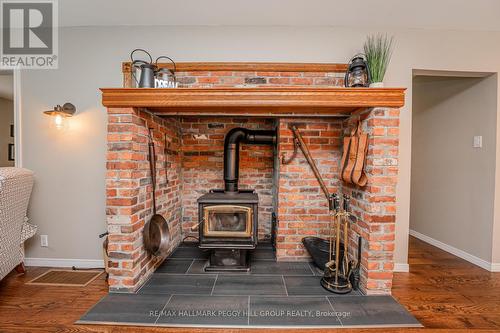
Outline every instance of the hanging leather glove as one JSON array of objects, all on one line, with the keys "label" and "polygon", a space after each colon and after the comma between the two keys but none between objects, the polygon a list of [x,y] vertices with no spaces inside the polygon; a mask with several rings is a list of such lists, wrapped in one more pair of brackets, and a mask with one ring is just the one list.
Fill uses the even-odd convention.
[{"label": "hanging leather glove", "polygon": [[367,177],[364,171],[364,167],[368,148],[368,134],[362,132],[360,120],[358,121],[357,126],[352,129],[349,136],[344,137],[343,148],[343,154],[341,162],[341,178],[344,182],[354,184],[360,186],[365,186],[367,183]]}]

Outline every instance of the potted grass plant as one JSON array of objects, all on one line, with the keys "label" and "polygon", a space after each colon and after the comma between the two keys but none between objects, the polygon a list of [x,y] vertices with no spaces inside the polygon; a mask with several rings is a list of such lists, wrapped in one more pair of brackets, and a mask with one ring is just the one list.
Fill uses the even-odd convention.
[{"label": "potted grass plant", "polygon": [[387,68],[391,58],[393,47],[393,37],[389,37],[386,35],[377,34],[379,35],[369,35],[364,45],[364,52],[368,66],[368,69],[370,73],[371,79],[370,87],[384,87],[383,81]]}]

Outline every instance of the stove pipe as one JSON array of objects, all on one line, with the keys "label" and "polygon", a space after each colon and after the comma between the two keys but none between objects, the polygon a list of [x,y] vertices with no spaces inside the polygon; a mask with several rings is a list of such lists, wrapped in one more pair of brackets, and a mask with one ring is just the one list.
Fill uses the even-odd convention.
[{"label": "stove pipe", "polygon": [[225,137],[224,148],[224,172],[225,192],[230,193],[234,193],[238,192],[239,164],[239,147],[240,143],[253,144],[259,144],[276,145],[276,131],[272,130],[251,130],[243,128],[234,128],[227,133]]}]

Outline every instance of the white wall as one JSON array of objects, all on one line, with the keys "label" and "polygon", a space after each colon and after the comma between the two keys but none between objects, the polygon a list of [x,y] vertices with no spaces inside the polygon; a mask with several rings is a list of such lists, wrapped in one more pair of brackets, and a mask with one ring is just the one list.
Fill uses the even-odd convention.
[{"label": "white wall", "polygon": [[[37,179],[30,212],[34,222],[40,224],[40,233],[49,234],[50,249],[39,248],[38,241],[30,243],[27,253],[29,257],[84,258],[95,259],[101,257],[97,234],[104,230],[105,220],[104,184],[105,166],[105,111],[100,105],[99,87],[117,87],[121,85],[120,62],[128,60],[129,51],[137,47],[149,49],[155,56],[166,54],[178,61],[272,61],[303,62],[346,62],[350,56],[359,51],[367,34],[385,30],[373,28],[352,29],[329,27],[153,27],[65,28],[60,30],[60,70],[34,71],[24,72],[22,76],[24,143],[24,165],[35,170]],[[396,38],[396,49],[386,79],[387,86],[408,87],[405,107],[401,114],[400,163],[397,218],[396,263],[406,263],[409,219],[411,135],[411,90],[412,68],[496,72],[500,71],[500,33],[452,31],[410,30],[399,30],[391,32]],[[81,110],[72,122],[76,128],[64,135],[50,131],[48,121],[41,111],[63,101],[72,101]],[[495,206],[500,208],[500,201]]]},{"label": "white wall", "polygon": [[[494,207],[497,94],[497,77],[493,75],[486,78],[469,78],[417,76],[413,83],[413,115],[410,229],[479,258],[487,262],[491,262]],[[473,148],[473,136],[482,136],[482,148]]]}]

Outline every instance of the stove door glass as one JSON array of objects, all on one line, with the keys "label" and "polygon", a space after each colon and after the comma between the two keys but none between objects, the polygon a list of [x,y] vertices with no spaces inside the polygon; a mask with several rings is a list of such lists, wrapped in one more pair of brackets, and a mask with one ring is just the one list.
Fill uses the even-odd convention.
[{"label": "stove door glass", "polygon": [[252,209],[249,207],[234,205],[216,205],[212,206],[208,206],[204,207],[204,219],[203,224],[204,236],[209,237],[251,237],[252,233]]}]

